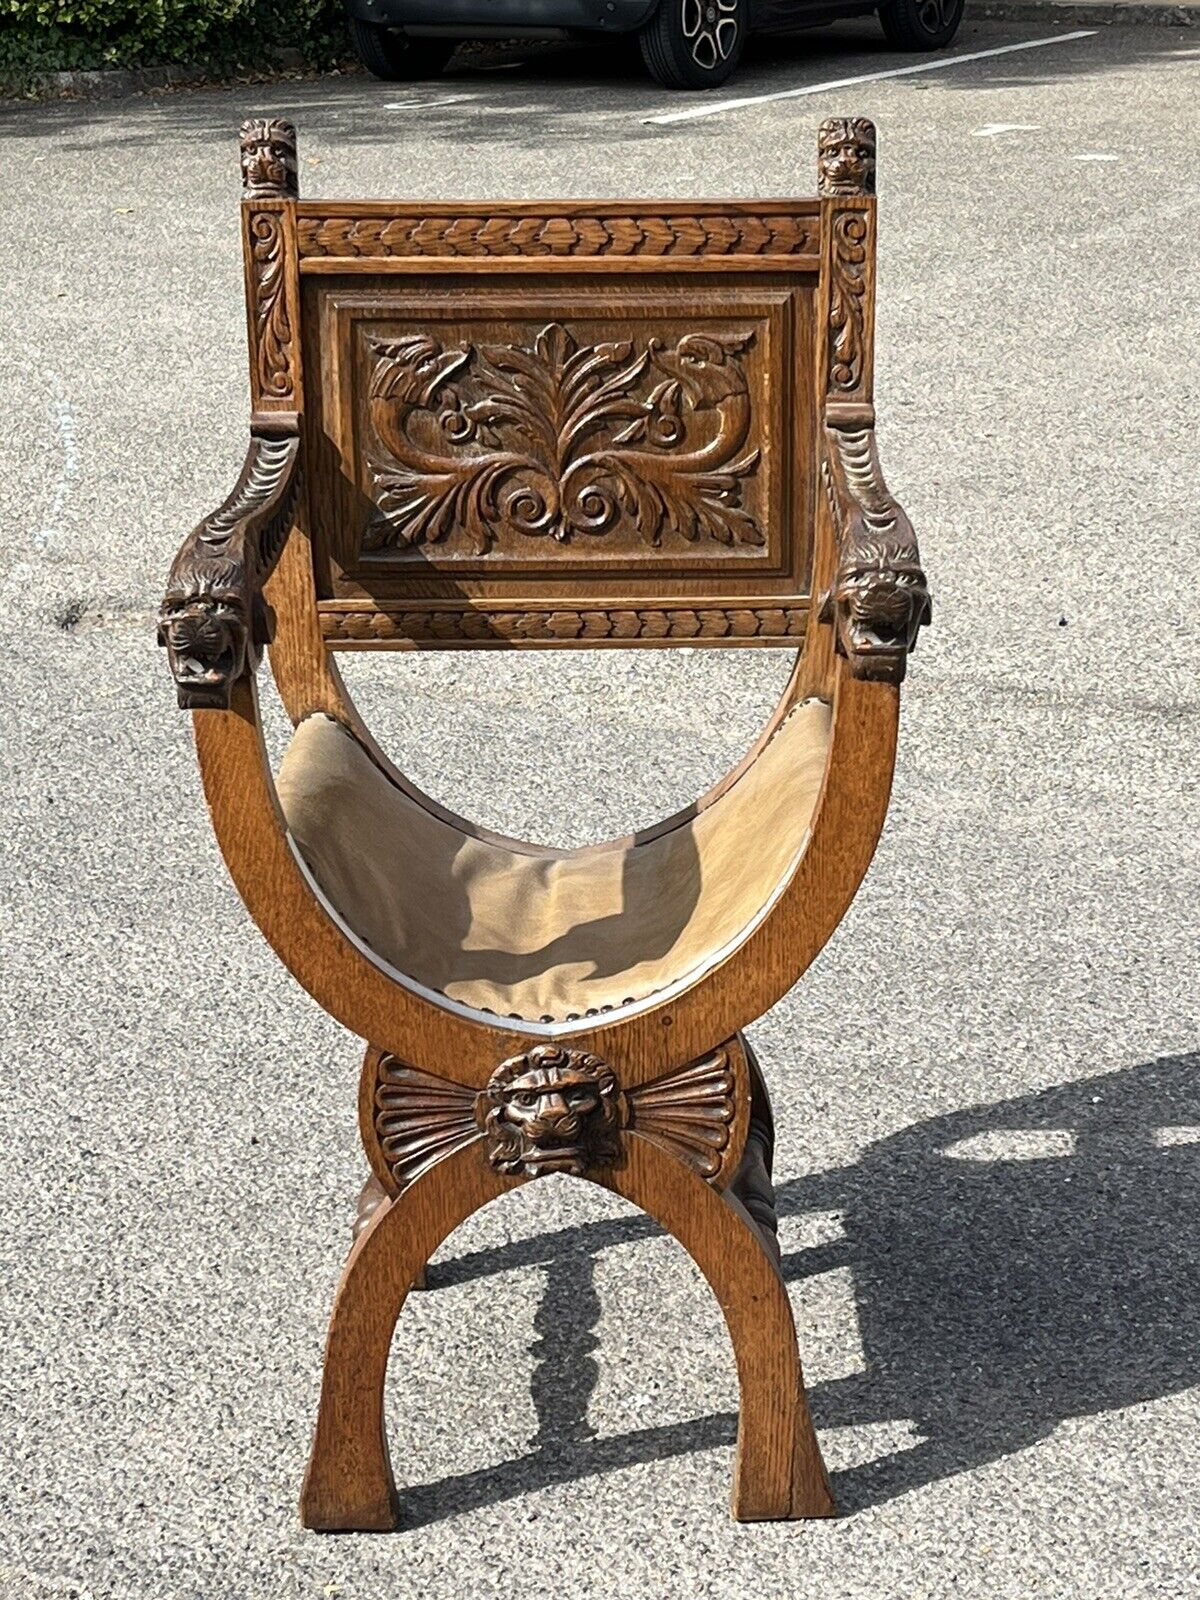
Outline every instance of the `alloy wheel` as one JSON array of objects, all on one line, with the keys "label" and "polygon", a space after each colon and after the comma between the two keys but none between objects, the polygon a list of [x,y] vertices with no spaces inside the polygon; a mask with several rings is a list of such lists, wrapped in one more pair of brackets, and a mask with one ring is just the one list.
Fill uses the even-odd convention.
[{"label": "alloy wheel", "polygon": [[[739,30],[738,10],[740,0],[682,0],[682,31],[691,55],[697,66],[708,72],[728,59],[736,44]],[[953,4],[955,0],[928,0],[929,5],[935,7],[948,3]]]},{"label": "alloy wheel", "polygon": [[918,8],[918,19],[921,25],[928,33],[933,34],[950,25],[954,20],[959,0],[925,0]]}]

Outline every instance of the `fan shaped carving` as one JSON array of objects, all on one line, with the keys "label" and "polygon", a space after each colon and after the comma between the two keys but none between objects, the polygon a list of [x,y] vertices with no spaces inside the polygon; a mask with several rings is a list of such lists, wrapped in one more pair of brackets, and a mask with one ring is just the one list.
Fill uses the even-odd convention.
[{"label": "fan shaped carving", "polygon": [[701,1176],[710,1181],[719,1174],[730,1142],[735,1115],[736,1075],[727,1049],[723,1047],[677,1071],[628,1092],[630,1130],[656,1143],[692,1167]]},{"label": "fan shaped carving", "polygon": [[475,1119],[476,1092],[450,1080],[412,1068],[394,1056],[384,1055],[379,1062],[375,1104],[375,1127],[381,1148],[398,1186],[404,1187],[435,1162],[483,1135]]}]

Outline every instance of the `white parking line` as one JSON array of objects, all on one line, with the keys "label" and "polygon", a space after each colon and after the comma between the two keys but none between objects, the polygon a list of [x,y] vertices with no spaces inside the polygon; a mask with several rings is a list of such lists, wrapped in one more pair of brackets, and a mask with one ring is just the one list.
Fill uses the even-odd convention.
[{"label": "white parking line", "polygon": [[417,109],[430,109],[467,103],[479,97],[473,94],[457,94],[432,98],[413,98],[401,101],[385,103],[383,109],[394,111]]},{"label": "white parking line", "polygon": [[964,63],[1081,39],[1095,35],[1098,29],[1077,30],[1047,38],[1005,45],[982,51],[946,57],[933,61],[837,79],[797,88],[715,102],[643,118],[644,123],[663,125],[689,121],[750,106],[836,90],[867,82],[946,69]]},{"label": "white parking line", "polygon": [[1042,125],[1009,123],[992,123],[973,130],[972,135],[976,137],[996,137],[1013,132],[1040,131]]}]

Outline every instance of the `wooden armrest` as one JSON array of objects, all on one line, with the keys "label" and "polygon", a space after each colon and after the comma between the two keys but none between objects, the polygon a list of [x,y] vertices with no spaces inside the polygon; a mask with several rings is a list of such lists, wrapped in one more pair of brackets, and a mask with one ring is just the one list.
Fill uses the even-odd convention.
[{"label": "wooden armrest", "polygon": [[837,648],[846,658],[854,677],[899,684],[905,676],[908,652],[915,646],[918,630],[931,619],[931,604],[915,536],[906,514],[890,494],[881,471],[872,425],[833,426],[826,424],[823,469],[837,541],[838,557],[834,583],[822,602],[821,621],[833,624]]},{"label": "wooden armrest", "polygon": [[294,420],[272,419],[272,431],[253,431],[242,470],[231,495],[187,536],[172,565],[158,625],[158,642],[166,647],[181,709],[229,708],[233,684],[246,672],[255,671],[261,651],[272,639],[275,619],[262,594],[262,586],[276,564],[289,530],[299,481],[299,439]]}]

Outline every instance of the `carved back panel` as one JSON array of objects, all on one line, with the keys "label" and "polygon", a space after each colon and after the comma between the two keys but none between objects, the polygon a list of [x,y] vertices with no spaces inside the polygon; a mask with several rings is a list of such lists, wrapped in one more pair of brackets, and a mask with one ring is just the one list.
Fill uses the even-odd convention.
[{"label": "carved back panel", "polygon": [[[333,648],[603,644],[797,645],[808,621],[825,391],[829,207],[819,199],[774,202],[431,205],[297,201],[287,192],[246,200],[244,219],[255,413],[298,412],[305,456],[306,504],[322,637]],[[869,330],[851,328],[860,364]]]}]

